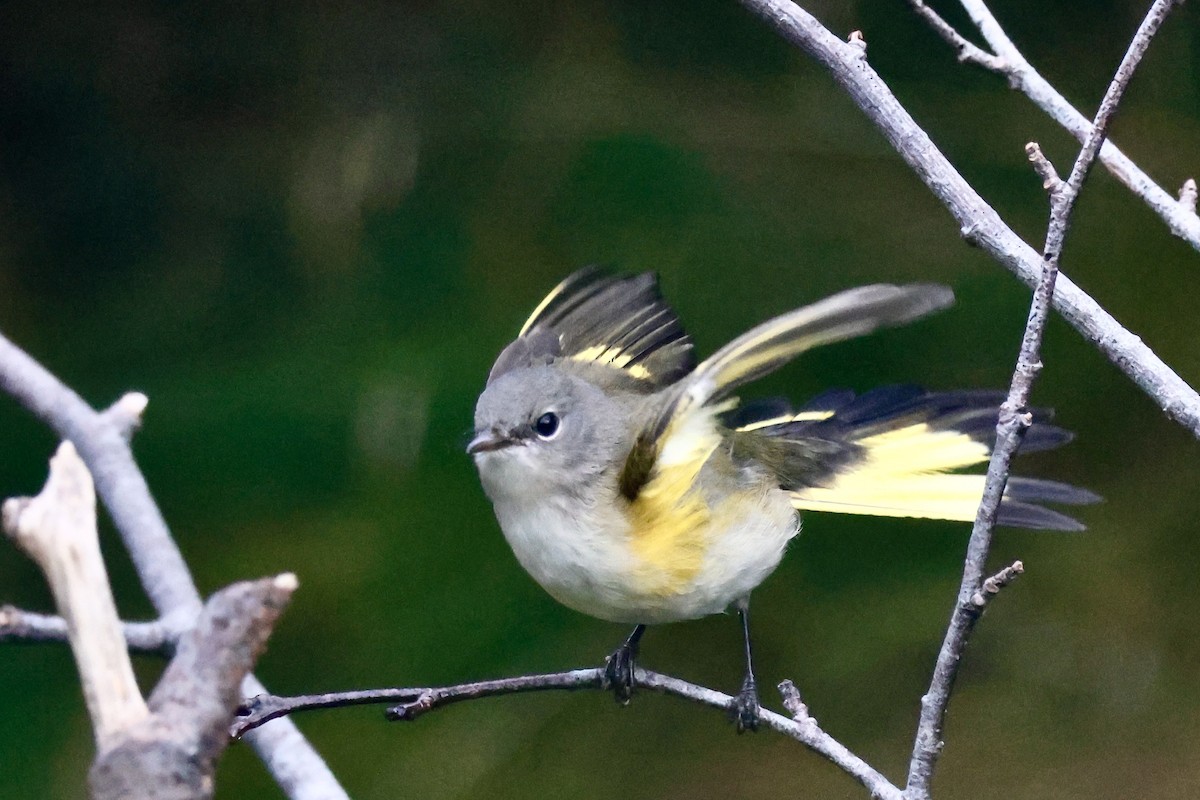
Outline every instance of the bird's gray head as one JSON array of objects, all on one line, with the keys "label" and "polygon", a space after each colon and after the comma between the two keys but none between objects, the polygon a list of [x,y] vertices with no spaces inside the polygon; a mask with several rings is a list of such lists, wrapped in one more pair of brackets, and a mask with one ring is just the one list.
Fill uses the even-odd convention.
[{"label": "bird's gray head", "polygon": [[615,453],[627,437],[623,433],[624,410],[595,385],[552,364],[510,370],[490,383],[478,400],[475,413],[475,435],[467,449],[476,461],[485,490],[491,499],[532,497],[550,490],[575,496],[586,494],[598,475],[611,465]]}]

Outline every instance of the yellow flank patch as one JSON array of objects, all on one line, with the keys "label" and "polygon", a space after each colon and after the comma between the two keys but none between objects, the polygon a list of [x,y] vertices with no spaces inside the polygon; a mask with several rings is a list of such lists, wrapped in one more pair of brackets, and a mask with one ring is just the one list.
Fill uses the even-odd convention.
[{"label": "yellow flank patch", "polygon": [[882,516],[911,517],[965,521],[973,520],[982,494],[984,475],[948,474],[953,470],[987,461],[991,452],[987,445],[957,431],[931,429],[927,424],[921,423],[858,440],[858,444],[866,449],[865,458],[849,471],[837,476],[829,486],[808,488],[791,493],[792,505],[798,509]]},{"label": "yellow flank patch", "polygon": [[629,365],[632,356],[623,352],[619,347],[613,347],[603,344],[598,344],[577,353],[569,355],[572,359],[583,361],[593,361],[622,369],[637,378],[647,378],[651,377],[650,371],[640,364]]},{"label": "yellow flank patch", "polygon": [[666,435],[650,479],[629,507],[631,527],[630,547],[640,562],[638,579],[643,592],[658,596],[668,596],[684,589],[701,568],[708,547],[711,528],[711,513],[705,497],[696,485],[700,471],[720,442],[714,419],[717,409],[702,408],[674,421]]}]

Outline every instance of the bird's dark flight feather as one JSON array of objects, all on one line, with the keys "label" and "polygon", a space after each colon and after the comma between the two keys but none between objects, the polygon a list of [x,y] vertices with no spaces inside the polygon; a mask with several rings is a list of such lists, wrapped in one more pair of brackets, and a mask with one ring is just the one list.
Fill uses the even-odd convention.
[{"label": "bird's dark flight feather", "polygon": [[593,363],[621,370],[635,390],[649,392],[671,384],[690,372],[695,366],[691,340],[681,326],[675,313],[664,301],[658,289],[656,277],[650,273],[628,277],[611,275],[594,266],[573,273],[548,295],[525,323],[517,340],[503,352],[493,368],[489,381],[514,368],[560,358]]}]

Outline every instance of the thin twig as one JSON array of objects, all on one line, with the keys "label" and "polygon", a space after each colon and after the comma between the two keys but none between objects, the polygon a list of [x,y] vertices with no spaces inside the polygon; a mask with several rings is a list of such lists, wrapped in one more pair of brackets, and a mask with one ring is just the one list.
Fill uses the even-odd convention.
[{"label": "thin twig", "polygon": [[[853,101],[881,131],[893,147],[956,219],[963,237],[982,248],[1032,289],[1041,281],[1044,260],[1041,254],[1024,242],[954,168],[858,51],[824,28],[814,17],[788,0],[738,0],[774,27],[780,35],[825,67]],[[1200,438],[1200,396],[1153,352],[1138,336],[1129,331],[1065,275],[1058,276],[1053,305],[1061,316],[1132,380],[1168,415]],[[1177,208],[1178,202],[1172,196],[1169,200]]]},{"label": "thin twig", "polygon": [[979,592],[972,596],[972,604],[981,610],[1004,588],[1011,584],[1018,577],[1024,573],[1024,563],[1019,560],[1006,567],[984,581]]},{"label": "thin twig", "polygon": [[[960,60],[979,65],[1004,77],[1012,88],[1019,90],[1045,113],[1082,143],[1091,132],[1091,121],[1076,109],[1029,63],[1011,40],[983,0],[959,0],[993,53],[977,48],[983,57],[963,56],[962,42],[974,48],[956,29],[918,0],[908,0],[909,5],[944,40],[959,52]],[[1200,219],[1194,209],[1180,204],[1113,143],[1106,141],[1098,155],[1109,172],[1139,197],[1164,220],[1172,233],[1200,250]]]},{"label": "thin twig", "polygon": [[1060,255],[1076,199],[1096,157],[1121,98],[1137,66],[1175,0],[1156,0],[1134,37],[1101,102],[1089,136],[1078,154],[1068,180],[1051,193],[1051,210],[1044,250],[1044,269],[1031,306],[1009,394],[1001,408],[996,440],[985,482],[983,496],[973,527],[956,604],[936,663],[930,689],[924,697],[905,793],[911,800],[929,799],[933,772],[943,744],[941,739],[947,707],[967,643],[984,607],[974,601],[982,595],[987,556],[1012,459],[1032,420],[1027,410],[1032,386],[1041,369],[1040,350],[1053,299]]},{"label": "thin twig", "polygon": [[144,412],[148,404],[148,397],[140,392],[128,392],[101,413],[102,417],[112,424],[127,441],[131,440],[133,435],[142,425]]},{"label": "thin twig", "polygon": [[[65,643],[68,638],[67,622],[60,616],[44,614],[20,609],[10,605],[0,606],[0,643],[13,642],[40,643],[46,642]],[[144,622],[121,622],[121,629],[128,649],[132,652],[157,655],[170,655],[176,637],[162,620]]]},{"label": "thin twig", "polygon": [[1043,187],[1051,198],[1058,194],[1062,189],[1062,182],[1054,166],[1042,151],[1039,144],[1035,142],[1031,142],[1026,145],[1026,154],[1035,171],[1043,181]]},{"label": "thin twig", "polygon": [[[126,422],[135,403],[112,412],[97,412],[76,393],[18,347],[0,335],[0,388],[53,429],[60,438],[73,442],[94,477],[96,489],[123,540],[143,586],[160,617],[194,622],[203,606],[194,581],[134,459],[127,439],[131,428]],[[290,722],[248,738],[283,791],[293,800],[346,800],[347,794],[311,745]],[[266,688],[249,674],[242,689],[244,695],[260,694]]]},{"label": "thin twig", "polygon": [[915,13],[927,22],[934,31],[948,44],[956,50],[959,62],[976,64],[995,72],[1004,73],[1008,68],[1003,59],[979,47],[963,36],[939,14],[922,0],[908,0],[908,3]]},{"label": "thin twig", "polygon": [[[435,709],[462,701],[502,695],[555,690],[603,690],[605,683],[603,667],[475,682],[442,687],[393,688],[286,697],[264,695],[246,699],[231,730],[237,736],[269,721],[297,711],[357,705],[403,702],[386,713],[390,720],[411,721]],[[805,711],[802,718],[792,719],[767,709],[760,709],[762,726],[794,739],[838,766],[861,783],[876,799],[903,800],[902,792],[880,773],[823,730]],[[684,698],[698,704],[728,712],[736,698],[715,690],[646,669],[636,668],[634,676],[635,687]],[[779,686],[786,705],[799,696],[789,681]]]},{"label": "thin twig", "polygon": [[820,728],[818,722],[811,714],[808,707],[804,702],[798,689],[791,680],[784,680],[778,686],[784,707],[791,715],[792,720],[804,728],[820,732]]},{"label": "thin twig", "polygon": [[1181,187],[1179,194],[1179,202],[1182,207],[1190,213],[1195,214],[1197,207],[1197,197],[1198,191],[1196,181],[1192,178],[1188,178]]}]

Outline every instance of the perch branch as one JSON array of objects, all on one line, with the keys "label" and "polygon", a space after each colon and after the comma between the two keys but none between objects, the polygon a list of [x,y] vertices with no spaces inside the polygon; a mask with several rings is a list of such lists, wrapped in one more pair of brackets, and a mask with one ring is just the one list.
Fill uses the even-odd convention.
[{"label": "perch branch", "polygon": [[[771,24],[784,39],[796,46],[826,68],[853,101],[881,131],[893,147],[957,221],[963,236],[971,243],[978,245],[1030,287],[1036,287],[1042,278],[1043,256],[1018,237],[954,168],[869,65],[860,48],[847,44],[824,28],[814,17],[788,0],[739,0],[742,4]],[[1065,275],[1059,275],[1053,301],[1061,316],[1142,389],[1171,418],[1200,438],[1200,396],[1150,350],[1140,338],[1125,328]]]},{"label": "perch branch", "polygon": [[[1033,384],[1041,370],[1041,346],[1053,299],[1060,257],[1076,199],[1098,153],[1121,98],[1137,66],[1175,0],[1156,0],[1136,33],[1101,102],[1087,138],[1065,183],[1047,180],[1052,204],[1044,249],[1044,269],[1031,306],[1009,394],[1000,411],[997,436],[966,555],[959,593],[935,667],[929,691],[923,698],[906,791],[909,800],[928,800],[935,764],[943,745],[941,737],[949,700],[967,642],[985,606],[975,600],[984,598],[984,572],[1000,505],[1008,479],[1011,461],[1032,421],[1027,407]],[[1054,174],[1052,165],[1043,157],[1033,160],[1040,175]],[[1006,580],[1003,572],[991,578],[994,587]],[[1028,149],[1041,156],[1037,146]]]},{"label": "perch branch", "polygon": [[[387,711],[387,718],[399,721],[410,721],[438,708],[458,702],[494,696],[554,690],[604,690],[604,671],[601,667],[476,682],[442,687],[394,688],[287,697],[263,695],[246,700],[233,727],[236,736],[272,720],[297,711],[369,704],[401,702]],[[760,709],[762,726],[794,739],[825,758],[855,778],[876,798],[887,800],[903,800],[903,793],[884,776],[823,730],[806,711],[792,719],[767,709]],[[637,667],[634,676],[634,687],[683,698],[698,704],[728,712],[735,700],[732,696],[670,676]],[[800,696],[789,680],[779,686],[786,705]],[[789,705],[789,712],[796,714],[795,708]]]},{"label": "perch branch", "polygon": [[[908,0],[909,5],[944,40],[959,53],[959,60],[978,65],[1004,77],[1011,87],[1020,91],[1045,113],[1083,144],[1092,129],[1091,122],[1073,106],[1030,64],[1008,36],[983,0],[959,0],[991,50],[991,54],[971,43],[921,0]],[[1108,171],[1160,216],[1173,234],[1200,251],[1200,219],[1195,212],[1195,207],[1175,198],[1159,185],[1113,143],[1106,140],[1098,155]]]},{"label": "perch branch", "polygon": [[[121,400],[111,410],[99,413],[20,348],[0,335],[0,387],[55,431],[60,438],[73,442],[95,479],[95,486],[125,544],[149,598],[162,618],[193,622],[201,610],[201,600],[190,573],[132,455],[127,438],[134,427],[127,421],[138,400]],[[247,738],[277,782],[291,800],[346,800],[347,796],[322,759],[293,725],[286,723]],[[249,696],[266,690],[252,675],[247,676],[242,691]]]},{"label": "perch branch", "polygon": [[[68,623],[60,616],[43,614],[5,605],[0,607],[0,643],[11,642],[68,642]],[[145,622],[121,622],[121,629],[127,648],[133,652],[158,655],[167,655],[171,653],[176,636],[167,624],[160,620]]]},{"label": "perch branch", "polygon": [[138,688],[121,631],[105,566],[100,552],[96,518],[95,495],[90,474],[70,442],[63,442],[50,462],[50,474],[42,491],[37,497],[8,499],[3,506],[3,526],[7,535],[36,562],[46,578],[66,626],[98,749],[107,749],[122,730],[144,719],[149,713]]}]

